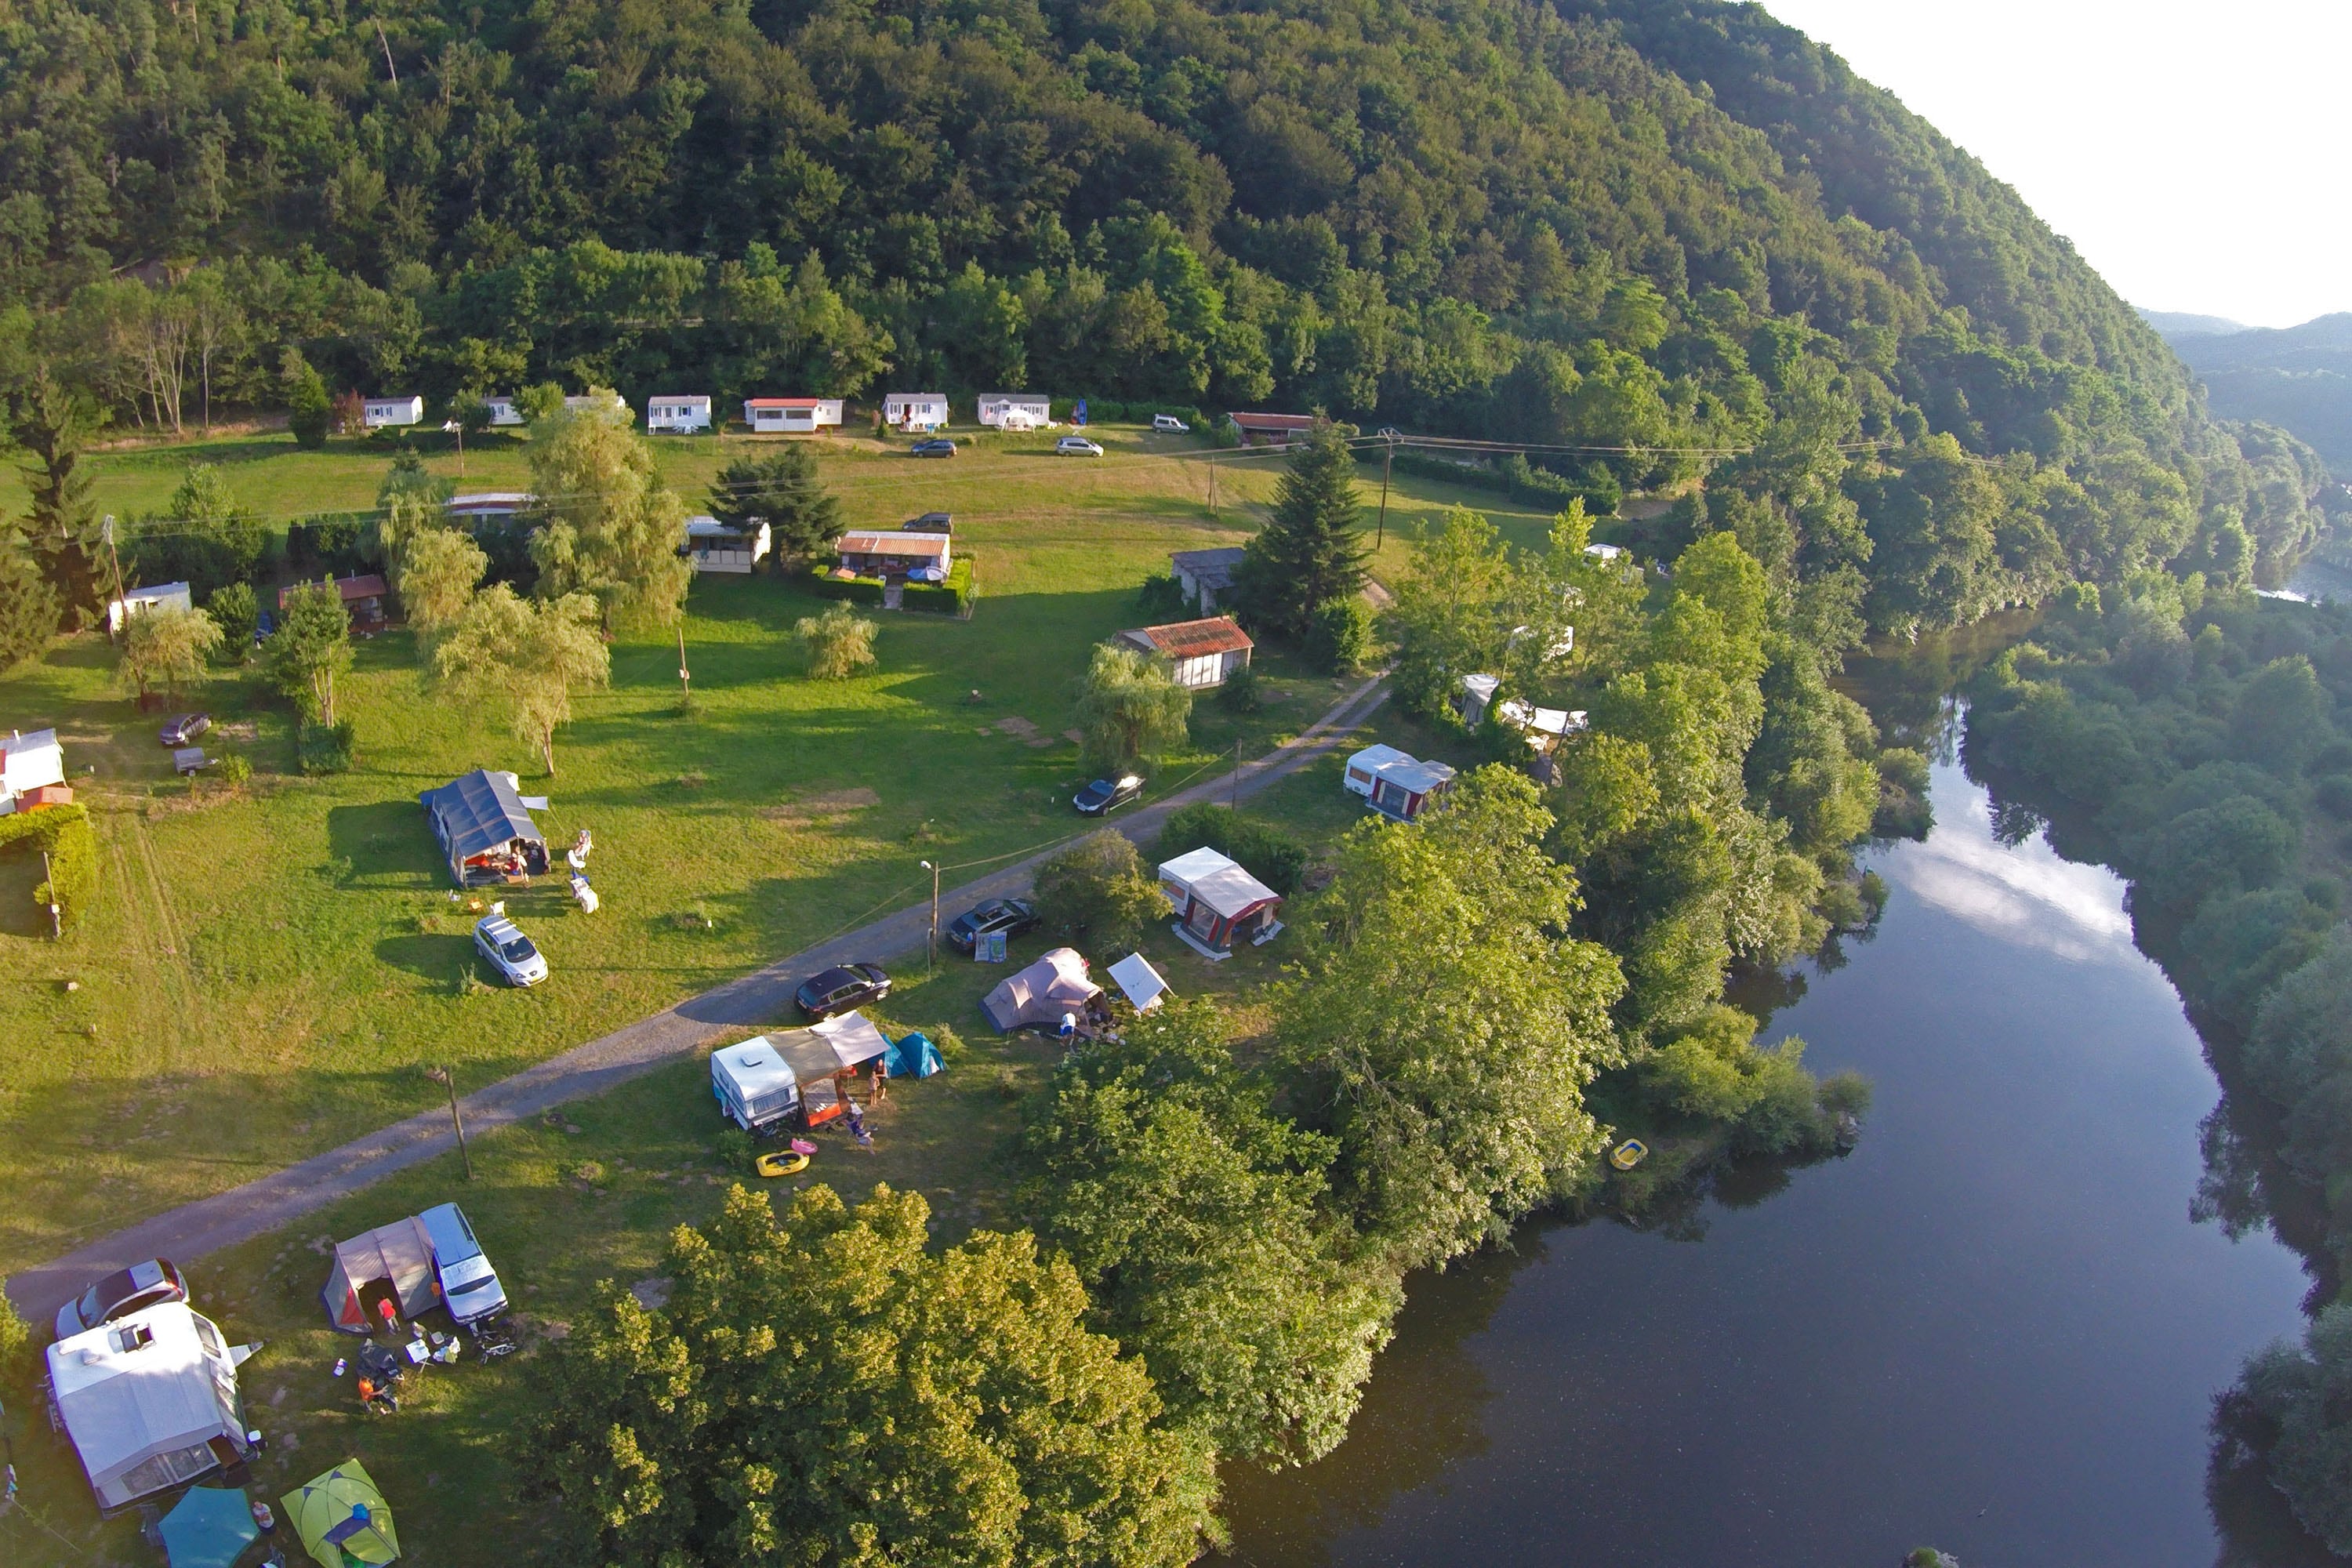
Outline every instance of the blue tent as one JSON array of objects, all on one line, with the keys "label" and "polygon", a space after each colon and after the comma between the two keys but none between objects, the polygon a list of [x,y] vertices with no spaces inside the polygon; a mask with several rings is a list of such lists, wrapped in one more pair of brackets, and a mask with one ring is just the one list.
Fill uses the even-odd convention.
[{"label": "blue tent", "polygon": [[943,1070],[943,1061],[936,1046],[923,1033],[909,1033],[893,1044],[886,1058],[887,1070],[892,1078],[927,1078]]},{"label": "blue tent", "polygon": [[259,1533],[244,1490],[203,1487],[192,1488],[161,1521],[160,1530],[171,1568],[228,1568]]}]

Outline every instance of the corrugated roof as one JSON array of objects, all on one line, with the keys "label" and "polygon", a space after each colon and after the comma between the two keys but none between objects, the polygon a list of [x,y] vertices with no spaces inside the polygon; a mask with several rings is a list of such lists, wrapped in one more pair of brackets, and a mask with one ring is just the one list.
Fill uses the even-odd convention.
[{"label": "corrugated roof", "polygon": [[1172,658],[1182,658],[1252,649],[1255,645],[1231,616],[1218,616],[1141,628],[1128,635],[1139,637],[1163,656]]},{"label": "corrugated roof", "polygon": [[1244,429],[1299,430],[1311,428],[1316,421],[1314,416],[1271,413],[1250,413],[1238,412],[1228,415],[1229,419],[1237,426]]},{"label": "corrugated roof", "polygon": [[757,397],[746,399],[746,406],[751,408],[814,408],[841,400],[812,397]]},{"label": "corrugated roof", "polygon": [[952,536],[946,534],[893,530],[857,530],[845,532],[836,547],[842,554],[869,554],[891,556],[940,556],[949,553]]}]

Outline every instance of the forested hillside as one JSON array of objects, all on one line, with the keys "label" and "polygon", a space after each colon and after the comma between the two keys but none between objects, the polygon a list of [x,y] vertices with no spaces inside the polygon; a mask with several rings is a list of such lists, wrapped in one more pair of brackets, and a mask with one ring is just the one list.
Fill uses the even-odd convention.
[{"label": "forested hillside", "polygon": [[2352,472],[2352,314],[2335,313],[2284,330],[2247,329],[2223,333],[2168,334],[2178,353],[2207,384],[2213,406],[2242,418],[2266,420],[2290,431],[2312,446],[2325,460]]},{"label": "forested hillside", "polygon": [[0,291],[20,306],[7,334],[15,434],[45,452],[76,391],[124,424],[186,427],[225,405],[272,408],[327,389],[418,390],[437,400],[548,379],[655,391],[869,393],[889,385],[1008,386],[1215,408],[1266,404],[1523,443],[1595,496],[1696,479],[1722,455],[1754,450],[1675,527],[1730,530],[1838,624],[1909,630],[2165,561],[2273,580],[2313,541],[2318,467],[2291,441],[2210,423],[2164,344],[2006,186],[1828,54],[1757,11],[1699,0],[1233,5],[1187,0],[692,0],[667,7],[394,0],[362,19],[315,0],[26,0],[0,16]]}]

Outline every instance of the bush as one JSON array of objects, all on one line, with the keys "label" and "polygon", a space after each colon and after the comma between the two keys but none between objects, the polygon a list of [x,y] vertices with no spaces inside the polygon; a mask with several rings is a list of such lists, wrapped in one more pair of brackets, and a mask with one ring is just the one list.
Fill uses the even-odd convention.
[{"label": "bush", "polygon": [[1581,497],[1592,516],[1613,514],[1622,499],[1622,485],[1605,467],[1595,463],[1574,479],[1528,463],[1524,455],[1515,452],[1495,466],[1458,462],[1446,458],[1400,451],[1391,458],[1393,471],[1501,493],[1528,504],[1563,510],[1570,500]]},{"label": "bush", "polygon": [[244,755],[233,753],[223,758],[220,763],[219,776],[224,784],[233,789],[241,788],[250,781],[253,770],[250,762]]},{"label": "bush", "polygon": [[1044,862],[1035,878],[1034,896],[1043,917],[1098,958],[1123,954],[1139,945],[1148,926],[1169,913],[1169,905],[1156,880],[1147,873],[1134,845],[1114,828],[1096,832]]},{"label": "bush", "polygon": [[1323,669],[1334,675],[1349,675],[1360,669],[1370,659],[1372,648],[1372,615],[1367,604],[1353,596],[1328,603],[1317,612],[1309,638],[1309,651]]},{"label": "bush", "polygon": [[355,742],[355,724],[346,719],[331,725],[305,718],[300,721],[297,738],[298,763],[302,772],[312,775],[347,772],[353,763]]},{"label": "bush", "polygon": [[1219,704],[1230,712],[1244,715],[1256,713],[1263,706],[1263,691],[1260,679],[1252,666],[1244,666],[1228,677],[1220,689],[1218,696]]},{"label": "bush", "polygon": [[1308,858],[1307,847],[1279,828],[1212,802],[1197,802],[1174,813],[1163,826],[1157,847],[1161,859],[1171,858],[1205,846],[1231,858],[1279,895],[1288,896],[1297,887]]},{"label": "bush", "polygon": [[60,924],[70,929],[95,899],[98,888],[96,837],[86,807],[78,803],[37,808],[0,817],[0,854],[23,845],[22,853],[49,856],[49,879],[36,886],[32,900],[45,911],[52,901],[60,907]]},{"label": "bush", "polygon": [[290,563],[299,569],[314,569],[332,576],[354,575],[371,569],[374,564],[365,553],[371,521],[360,513],[322,514],[289,524],[287,550]]},{"label": "bush", "polygon": [[754,1142],[751,1135],[740,1127],[730,1123],[717,1135],[714,1141],[714,1152],[723,1168],[739,1173],[748,1169],[752,1163]]},{"label": "bush", "polygon": [[809,579],[810,589],[819,597],[857,604],[880,605],[885,597],[885,584],[880,578],[861,577],[843,578],[828,574],[819,574]]},{"label": "bush", "polygon": [[940,1022],[929,1032],[944,1065],[952,1066],[966,1059],[970,1052],[970,1048],[950,1024]]},{"label": "bush", "polygon": [[877,629],[876,623],[856,616],[846,605],[836,605],[820,616],[801,618],[796,624],[795,633],[804,654],[807,676],[813,679],[844,679],[872,668],[877,662],[872,644]]},{"label": "bush", "polygon": [[1135,614],[1146,624],[1163,624],[1178,620],[1192,615],[1196,607],[1171,572],[1148,575],[1138,591]]},{"label": "bush", "polygon": [[204,607],[222,634],[221,655],[233,664],[245,662],[254,649],[258,625],[258,602],[251,584],[241,581],[229,584],[212,593]]},{"label": "bush", "polygon": [[940,584],[908,583],[902,594],[902,607],[909,611],[961,615],[967,614],[974,598],[974,563],[970,557],[956,559],[950,565],[946,581]]}]

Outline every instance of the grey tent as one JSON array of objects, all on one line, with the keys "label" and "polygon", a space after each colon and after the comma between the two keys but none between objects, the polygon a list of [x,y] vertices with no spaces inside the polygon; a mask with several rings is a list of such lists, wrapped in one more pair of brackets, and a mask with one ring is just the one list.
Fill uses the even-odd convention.
[{"label": "grey tent", "polygon": [[1066,947],[1050,951],[1034,963],[1000,983],[982,1003],[982,1010],[1000,1033],[1024,1027],[1055,1026],[1066,1012],[1082,1015],[1102,990],[1088,978],[1085,960],[1073,949]]},{"label": "grey tent", "polygon": [[548,865],[547,844],[518,795],[512,774],[479,769],[437,789],[423,792],[418,798],[447,858],[452,876],[460,887],[504,881],[516,868],[528,875],[544,874]]},{"label": "grey tent", "polygon": [[438,1304],[432,1244],[421,1220],[413,1215],[335,1245],[334,1266],[320,1295],[334,1327],[347,1332],[368,1333],[381,1327],[381,1302],[391,1300],[399,1315],[407,1318]]}]

